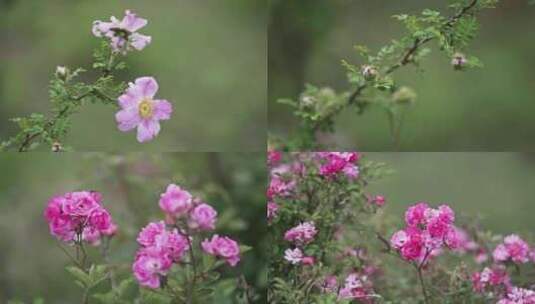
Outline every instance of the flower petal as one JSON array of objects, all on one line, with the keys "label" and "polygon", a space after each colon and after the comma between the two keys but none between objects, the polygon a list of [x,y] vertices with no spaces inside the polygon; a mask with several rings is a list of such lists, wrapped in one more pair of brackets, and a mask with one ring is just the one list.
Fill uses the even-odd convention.
[{"label": "flower petal", "polygon": [[130,32],[134,32],[145,26],[148,22],[147,20],[139,17],[134,13],[126,9],[124,18],[123,18],[121,23],[121,27],[129,31]]},{"label": "flower petal", "polygon": [[166,100],[154,100],[153,107],[153,114],[154,119],[161,120],[169,120],[173,110],[172,104]]},{"label": "flower petal", "polygon": [[139,51],[146,47],[147,45],[151,43],[151,36],[143,35],[138,33],[134,33],[130,35],[131,42],[130,43],[132,47]]},{"label": "flower petal", "polygon": [[121,108],[126,109],[132,107],[137,107],[142,98],[142,96],[136,95],[136,91],[132,90],[127,90],[124,94],[118,97],[118,102]]},{"label": "flower petal", "polygon": [[155,95],[158,90],[158,85],[156,81],[153,77],[141,77],[136,79],[135,84],[138,88],[140,94],[144,96],[152,99]]},{"label": "flower petal", "polygon": [[160,125],[158,121],[156,120],[143,120],[139,125],[138,123],[137,132],[137,140],[141,143],[151,140],[159,133],[160,129]]},{"label": "flower petal", "polygon": [[119,130],[123,131],[124,132],[128,131],[134,128],[141,123],[141,119],[139,116],[138,112],[137,107],[130,107],[125,109],[121,110],[115,114],[116,122],[117,120]]}]

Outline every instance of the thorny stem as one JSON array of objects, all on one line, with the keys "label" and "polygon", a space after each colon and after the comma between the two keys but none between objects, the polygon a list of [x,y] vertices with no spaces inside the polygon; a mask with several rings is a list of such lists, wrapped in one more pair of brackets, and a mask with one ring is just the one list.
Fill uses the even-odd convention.
[{"label": "thorny stem", "polygon": [[[32,142],[37,138],[46,132],[47,132],[62,118],[66,117],[67,115],[76,103],[89,96],[94,95],[100,98],[112,102],[116,100],[98,89],[93,87],[86,92],[78,96],[71,96],[70,100],[71,99],[74,103],[66,106],[51,119],[46,123],[42,131],[32,134],[27,134],[24,140],[18,148],[18,152],[23,152],[27,151]],[[105,77],[110,75],[113,68],[113,65],[116,54],[112,51],[107,65],[101,74]]]},{"label": "thorny stem", "polygon": [[[408,64],[412,62],[413,56],[421,46],[433,40],[433,37],[429,37],[424,39],[416,38],[413,42],[412,46],[407,50],[398,62],[386,69],[385,75],[391,74],[399,68]],[[462,8],[459,12],[448,19],[444,24],[443,28],[448,28],[452,26],[461,18],[469,12],[477,4],[478,0],[472,0],[469,4]],[[367,84],[360,84],[356,89],[350,96],[348,100],[348,104],[351,104],[355,102],[357,98],[363,91],[367,86]]]}]

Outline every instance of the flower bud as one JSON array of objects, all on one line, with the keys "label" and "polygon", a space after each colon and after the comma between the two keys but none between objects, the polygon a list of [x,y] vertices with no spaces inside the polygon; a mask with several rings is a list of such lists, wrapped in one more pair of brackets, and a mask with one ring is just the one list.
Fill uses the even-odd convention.
[{"label": "flower bud", "polygon": [[451,63],[455,70],[460,70],[464,68],[467,62],[466,57],[463,55],[465,54],[459,53],[458,52],[454,54],[452,58]]},{"label": "flower bud", "polygon": [[376,68],[374,66],[370,65],[365,65],[363,66],[362,67],[361,72],[365,80],[369,81],[373,80],[378,76],[378,72]]},{"label": "flower bud", "polygon": [[66,80],[69,73],[69,69],[67,67],[63,66],[58,66],[56,67],[56,71],[55,73],[58,78],[64,80]]},{"label": "flower bud", "polygon": [[63,151],[63,147],[62,147],[61,143],[60,143],[56,141],[56,142],[53,143],[51,148],[52,152],[59,152]]},{"label": "flower bud", "polygon": [[392,100],[396,103],[403,104],[410,104],[414,102],[415,102],[417,96],[415,92],[410,88],[405,86],[399,88],[396,92],[394,92],[392,96]]}]

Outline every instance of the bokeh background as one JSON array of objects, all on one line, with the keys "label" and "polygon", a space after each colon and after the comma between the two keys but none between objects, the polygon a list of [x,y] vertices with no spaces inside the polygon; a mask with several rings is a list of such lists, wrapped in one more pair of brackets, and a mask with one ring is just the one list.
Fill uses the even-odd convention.
[{"label": "bokeh background", "polygon": [[436,153],[364,153],[364,159],[385,163],[392,172],[367,188],[373,194],[383,194],[387,197],[386,213],[396,215],[401,221],[408,206],[420,201],[426,201],[435,206],[445,202],[454,209],[458,218],[464,220],[479,220],[482,226],[498,234],[518,233],[526,236],[535,235],[535,222],[533,222],[535,190],[535,154],[525,153],[504,153],[500,152],[488,153],[475,152],[467,153]]},{"label": "bokeh background", "polygon": [[[123,275],[129,273],[137,245],[135,240],[139,230],[150,221],[163,219],[163,214],[158,206],[159,196],[170,182],[177,183],[211,204],[218,212],[217,233],[228,235],[253,249],[242,256],[242,260],[236,268],[222,267],[223,279],[235,278],[241,274],[260,296],[258,303],[265,303],[265,290],[267,282],[267,252],[265,216],[265,203],[266,166],[264,153],[166,153],[156,154],[134,153],[126,154],[70,153],[63,154],[39,153],[18,154],[14,153],[1,153],[0,158],[0,167],[3,171],[0,182],[0,303],[7,303],[8,299],[16,299],[31,303],[31,299],[42,297],[46,303],[63,304],[80,302],[81,292],[64,268],[70,261],[57,245],[56,240],[49,233],[47,224],[43,217],[43,211],[50,197],[70,191],[85,189],[96,190],[103,194],[104,204],[119,226],[119,232],[111,243],[110,262],[120,268]],[[229,304],[235,303],[231,296],[218,294],[216,303]],[[102,262],[97,249],[91,248],[89,253],[92,261]],[[225,281],[225,286],[237,286],[231,281]]]},{"label": "bokeh background", "polygon": [[15,126],[8,118],[27,115],[32,112],[45,112],[49,109],[47,87],[50,78],[58,65],[90,67],[92,51],[101,42],[90,33],[93,20],[107,20],[113,15],[122,18],[125,9],[131,9],[150,22],[141,33],[153,36],[153,42],[141,52],[132,52],[125,58],[129,69],[118,76],[121,80],[130,81],[140,76],[155,76],[161,86],[157,96],[173,101],[174,109],[172,120],[163,122],[160,137],[146,145],[137,143],[134,132],[123,133],[118,130],[114,118],[114,109],[100,105],[87,105],[74,118],[73,128],[66,142],[78,151],[265,151],[267,64],[266,30],[267,4],[265,0],[202,0],[164,0],[152,1],[132,0],[118,1],[96,0],[0,0],[0,37],[2,44],[0,51],[0,139],[5,139],[16,131]]},{"label": "bokeh background", "polygon": [[[501,0],[497,9],[483,11],[479,18],[481,24],[480,33],[468,49],[468,53],[481,59],[486,67],[461,73],[452,70],[447,58],[434,47],[432,54],[423,61],[424,74],[420,74],[410,67],[397,71],[395,77],[400,83],[413,87],[418,95],[417,104],[407,112],[401,135],[401,151],[534,151],[533,135],[535,128],[535,36],[535,5],[529,5],[527,0]],[[339,91],[349,90],[345,69],[339,64],[343,58],[356,65],[364,64],[352,47],[357,44],[369,46],[374,51],[404,33],[404,27],[390,16],[401,13],[419,13],[424,7],[444,11],[448,0],[406,0],[402,1],[384,0],[272,0],[268,24],[268,113],[269,129],[274,135],[285,136],[296,128],[296,120],[292,117],[290,108],[275,102],[278,98],[297,98],[305,83],[331,87]],[[336,122],[337,133],[327,141],[340,150],[357,148],[368,151],[392,151],[394,147],[390,139],[387,117],[383,110],[376,107],[359,117],[353,109],[343,112]]]}]

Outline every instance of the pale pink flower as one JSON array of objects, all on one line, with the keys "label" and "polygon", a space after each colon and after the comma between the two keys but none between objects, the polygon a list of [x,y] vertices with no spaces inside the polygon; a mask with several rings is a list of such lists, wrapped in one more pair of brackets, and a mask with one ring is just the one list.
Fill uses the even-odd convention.
[{"label": "pale pink flower", "polygon": [[215,225],[217,220],[217,214],[216,210],[209,205],[204,203],[198,205],[190,212],[189,217],[188,223],[190,228],[195,229],[204,230],[206,231],[215,229]]},{"label": "pale pink flower", "polygon": [[404,230],[400,230],[398,231],[392,235],[390,242],[391,246],[396,249],[401,249],[404,245],[409,239],[407,234]]},{"label": "pale pink flower", "polygon": [[167,214],[175,218],[183,216],[187,214],[193,206],[193,197],[189,192],[174,184],[170,184],[167,188],[165,193],[161,194],[160,198],[159,203],[160,208]]},{"label": "pale pink flower", "polygon": [[136,32],[148,24],[147,20],[139,17],[134,13],[129,10],[125,10],[125,15],[122,20],[118,20],[115,16],[110,17],[110,22],[105,22],[98,20],[93,22],[92,32],[97,37],[104,37],[110,40],[111,46],[114,52],[122,53],[124,54],[132,49],[141,50],[151,42],[151,37]]},{"label": "pale pink flower", "polygon": [[286,249],[284,253],[284,259],[291,263],[292,264],[297,264],[301,263],[302,259],[303,259],[303,255],[302,251],[298,248],[294,248],[296,249]]},{"label": "pale pink flower", "polygon": [[211,240],[205,239],[201,244],[202,249],[207,253],[214,256],[222,258],[232,267],[236,266],[240,259],[240,249],[237,242],[225,236],[221,237],[217,235],[213,235]]},{"label": "pale pink flower", "polygon": [[142,143],[151,140],[158,135],[160,128],[160,120],[169,120],[173,111],[171,103],[166,100],[160,99],[154,99],[155,95],[158,90],[158,85],[156,81],[153,77],[142,77],[136,79],[134,83],[130,83],[124,94],[118,97],[118,102],[121,109],[115,115],[119,130],[124,132],[129,131],[137,127],[137,140]]}]

